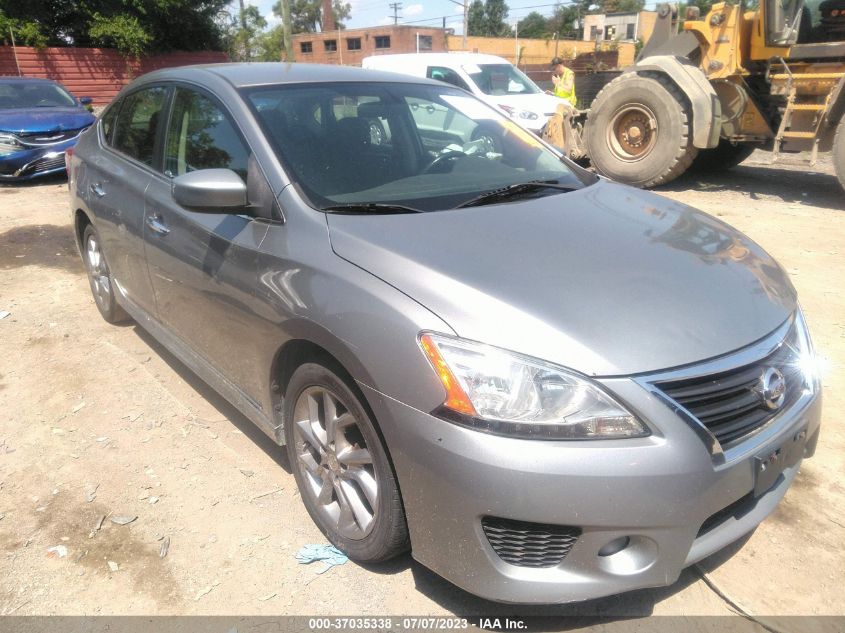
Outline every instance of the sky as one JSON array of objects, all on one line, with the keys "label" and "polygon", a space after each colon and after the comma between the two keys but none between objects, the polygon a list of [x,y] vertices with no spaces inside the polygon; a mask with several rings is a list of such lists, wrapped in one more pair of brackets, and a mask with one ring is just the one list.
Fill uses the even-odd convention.
[{"label": "sky", "polygon": [[[403,0],[399,12],[399,24],[418,24],[422,26],[442,26],[442,19],[445,15],[447,28],[454,28],[459,35],[462,31],[462,6],[448,0]],[[393,23],[393,11],[389,6],[391,0],[346,0],[352,5],[351,16],[345,23],[348,29]],[[506,4],[510,7],[508,20],[512,23],[523,18],[531,12],[536,11],[544,15],[552,15],[556,3],[550,0],[512,0]],[[271,12],[276,0],[247,0],[251,4],[256,5],[271,26],[275,26],[280,20]],[[648,1],[647,6],[653,4]]]}]

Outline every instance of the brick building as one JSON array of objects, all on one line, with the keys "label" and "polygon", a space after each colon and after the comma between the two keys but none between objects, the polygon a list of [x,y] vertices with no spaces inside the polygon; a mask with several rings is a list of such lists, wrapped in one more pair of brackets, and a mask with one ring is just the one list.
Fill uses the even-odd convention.
[{"label": "brick building", "polygon": [[317,33],[302,33],[292,36],[295,62],[353,65],[360,65],[363,58],[373,55],[424,52],[447,52],[446,38],[453,30],[448,29],[407,25],[389,25],[384,26],[337,30],[329,30]]}]

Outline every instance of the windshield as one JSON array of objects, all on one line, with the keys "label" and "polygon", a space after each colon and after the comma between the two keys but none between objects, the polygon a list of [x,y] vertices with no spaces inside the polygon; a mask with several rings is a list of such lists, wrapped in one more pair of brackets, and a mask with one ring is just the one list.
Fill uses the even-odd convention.
[{"label": "windshield", "polygon": [[[486,192],[516,184],[540,180],[576,188],[584,186],[582,179],[534,136],[492,108],[463,91],[452,87],[395,83],[333,83],[260,87],[243,90],[283,165],[315,206],[322,208],[341,205],[399,205],[425,211],[453,208]],[[564,190],[547,188],[536,195],[558,195]]]},{"label": "windshield", "polygon": [[518,69],[510,64],[474,64],[462,66],[463,68],[478,87],[484,94],[497,96],[508,95],[536,94],[541,92],[534,82]]},{"label": "windshield", "polygon": [[61,87],[55,84],[38,82],[15,81],[11,82],[0,82],[0,109],[43,107],[72,107],[77,105],[75,99]]}]

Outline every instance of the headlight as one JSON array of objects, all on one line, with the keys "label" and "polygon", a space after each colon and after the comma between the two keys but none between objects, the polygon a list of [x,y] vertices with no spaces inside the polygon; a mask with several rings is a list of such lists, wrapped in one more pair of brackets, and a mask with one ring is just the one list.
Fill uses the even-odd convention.
[{"label": "headlight", "polygon": [[6,155],[20,150],[23,146],[14,136],[7,134],[0,134],[0,155]]},{"label": "headlight", "polygon": [[643,437],[649,434],[648,429],[595,383],[558,367],[492,347],[436,334],[425,333],[420,336],[420,344],[446,390],[447,398],[437,413],[451,421],[492,433],[530,439],[597,439]]},{"label": "headlight", "polygon": [[802,312],[800,306],[796,312],[795,327],[795,338],[798,356],[798,363],[806,384],[806,388],[813,392],[818,391],[819,378],[819,363],[814,351],[807,326]]}]

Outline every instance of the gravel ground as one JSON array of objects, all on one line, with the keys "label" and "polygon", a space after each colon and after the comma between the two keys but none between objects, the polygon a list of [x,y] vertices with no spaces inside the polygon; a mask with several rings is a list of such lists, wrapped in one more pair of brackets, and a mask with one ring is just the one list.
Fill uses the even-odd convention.
[{"label": "gravel ground", "polygon": [[[388,564],[368,567],[348,563],[321,575],[294,560],[301,545],[323,541],[301,503],[282,451],[137,326],[111,327],[101,320],[91,297],[71,232],[64,181],[0,188],[0,310],[12,313],[0,321],[0,522],[0,614],[490,614],[495,613],[627,616],[650,614],[727,614],[733,612],[713,586],[750,614],[844,614],[845,554],[845,488],[843,484],[843,422],[835,413],[845,406],[845,307],[841,290],[845,272],[845,199],[827,163],[810,170],[794,161],[770,167],[768,155],[758,154],[737,169],[703,179],[687,177],[658,192],[702,209],[744,230],[783,263],[797,287],[820,355],[825,359],[825,421],[817,456],[806,463],[780,508],[748,538],[687,572],[673,586],[569,606],[525,609],[499,606],[476,599],[435,576],[406,556]],[[159,556],[164,542],[170,542],[166,557]],[[121,526],[119,518],[138,518]]]}]

